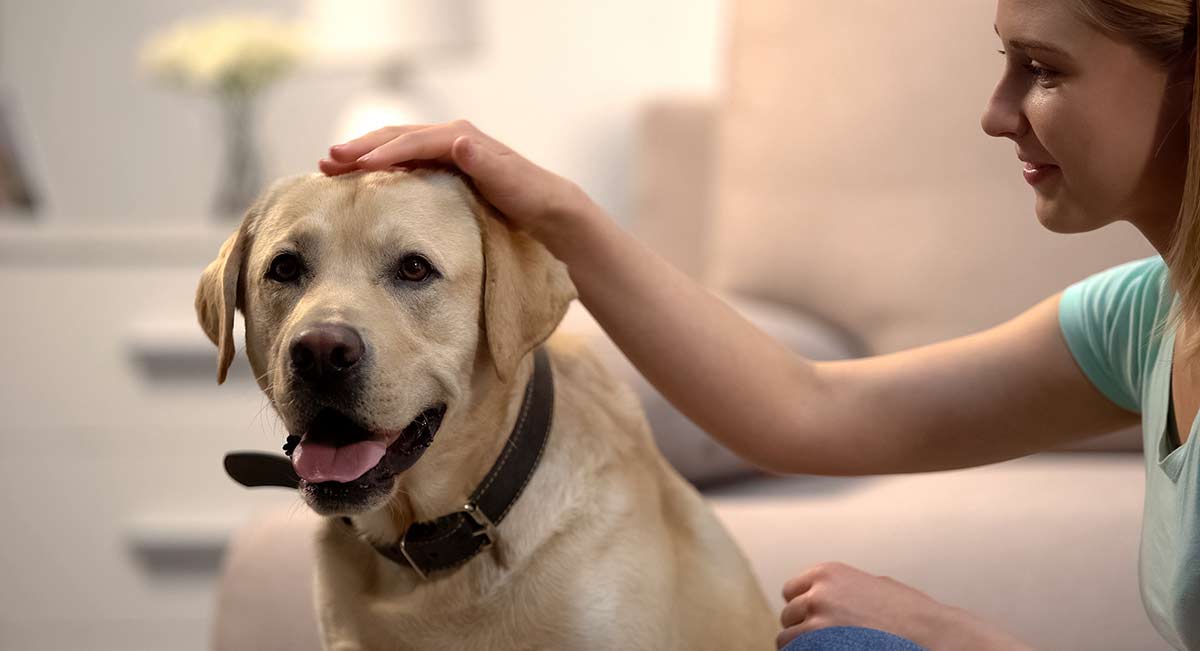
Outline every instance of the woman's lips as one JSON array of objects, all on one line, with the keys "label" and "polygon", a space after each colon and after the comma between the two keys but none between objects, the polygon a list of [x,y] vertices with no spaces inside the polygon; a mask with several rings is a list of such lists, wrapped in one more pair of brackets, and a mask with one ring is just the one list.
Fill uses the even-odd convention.
[{"label": "woman's lips", "polygon": [[1024,178],[1031,185],[1035,186],[1049,178],[1059,171],[1059,167],[1054,165],[1025,162],[1023,172]]}]

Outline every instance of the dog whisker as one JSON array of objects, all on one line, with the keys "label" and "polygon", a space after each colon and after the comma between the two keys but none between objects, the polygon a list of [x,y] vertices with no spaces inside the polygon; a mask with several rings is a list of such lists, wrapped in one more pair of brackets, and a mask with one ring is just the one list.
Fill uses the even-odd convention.
[{"label": "dog whisker", "polygon": [[264,398],[262,405],[251,420],[251,426],[254,426],[256,422],[261,425],[265,423],[265,421],[260,421],[263,414],[270,405],[270,401]]},{"label": "dog whisker", "polygon": [[307,508],[307,505],[302,498],[298,497],[291,505],[288,510],[288,520],[291,521],[300,510]]},{"label": "dog whisker", "polygon": [[[250,424],[253,425],[256,420],[260,418],[264,410],[271,404],[270,399],[271,394],[274,389],[274,383],[268,383],[263,390],[263,395],[264,401],[263,405],[255,415]],[[260,382],[271,374],[269,367],[263,374],[255,378],[256,383]]]}]

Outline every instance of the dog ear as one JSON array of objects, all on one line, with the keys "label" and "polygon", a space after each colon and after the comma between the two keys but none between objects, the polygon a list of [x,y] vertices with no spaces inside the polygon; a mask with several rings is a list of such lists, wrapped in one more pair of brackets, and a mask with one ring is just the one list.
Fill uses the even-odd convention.
[{"label": "dog ear", "polygon": [[318,174],[287,176],[275,182],[255,202],[246,212],[238,230],[225,241],[216,258],[203,271],[196,291],[195,308],[198,320],[205,333],[218,348],[218,363],[217,384],[224,383],[235,353],[233,338],[234,310],[243,308],[241,273],[244,259],[249,249],[249,242],[256,222],[269,208],[276,197],[304,178],[322,176]]},{"label": "dog ear", "polygon": [[247,226],[255,214],[253,207],[245,216],[241,227],[224,242],[216,258],[203,271],[196,291],[195,308],[198,320],[206,335],[218,348],[218,360],[217,383],[223,383],[234,356],[233,325],[235,308],[241,307],[239,292],[239,279],[246,246]]},{"label": "dog ear", "polygon": [[567,272],[566,266],[530,235],[514,228],[487,203],[473,197],[481,233],[484,264],[483,309],[485,334],[494,367],[499,378],[505,382],[510,380],[524,356],[546,340],[561,321],[577,292]]}]

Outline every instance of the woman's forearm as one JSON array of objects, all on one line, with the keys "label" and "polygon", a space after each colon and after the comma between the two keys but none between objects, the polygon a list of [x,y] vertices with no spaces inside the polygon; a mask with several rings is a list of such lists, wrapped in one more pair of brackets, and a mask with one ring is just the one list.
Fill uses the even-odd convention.
[{"label": "woman's forearm", "polygon": [[556,230],[538,234],[555,256],[566,263],[582,303],[635,366],[679,410],[737,454],[768,470],[794,470],[794,465],[780,463],[784,457],[805,457],[814,469],[837,467],[840,453],[818,425],[822,405],[831,404],[816,365],[781,345],[616,224],[596,204],[588,202],[550,222]]}]

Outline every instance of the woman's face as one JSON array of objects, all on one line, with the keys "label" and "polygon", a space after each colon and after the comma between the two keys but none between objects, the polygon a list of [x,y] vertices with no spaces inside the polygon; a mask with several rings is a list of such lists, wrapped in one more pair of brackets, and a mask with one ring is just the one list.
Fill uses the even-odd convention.
[{"label": "woman's face", "polygon": [[1180,73],[1173,78],[1164,67],[1127,43],[1113,39],[1082,20],[1064,0],[998,0],[995,25],[1005,55],[1005,68],[981,120],[988,135],[1012,139],[1026,178],[1034,187],[1038,220],[1049,230],[1062,233],[1088,232],[1117,220],[1131,221],[1153,240],[1152,232],[1169,231],[1175,220],[1182,189],[1187,153],[1187,107],[1190,100],[1190,76]]}]

